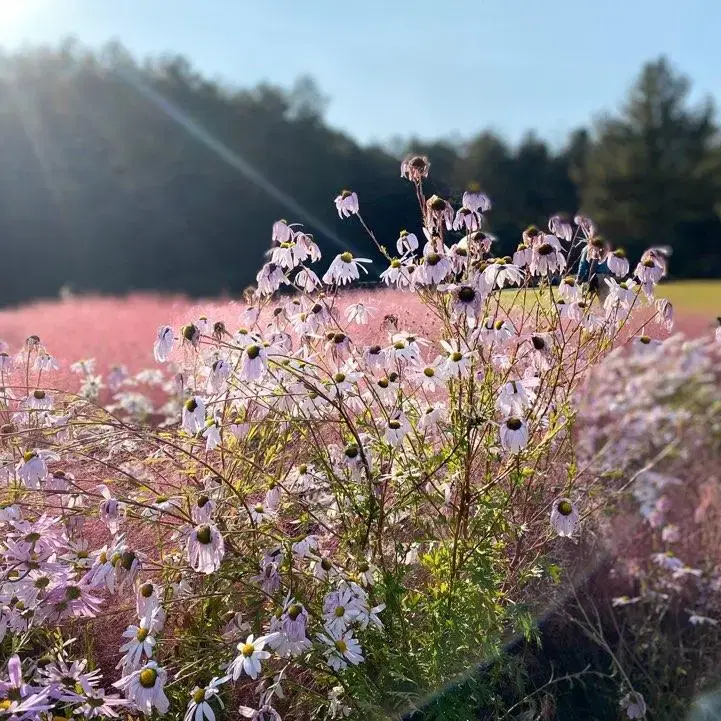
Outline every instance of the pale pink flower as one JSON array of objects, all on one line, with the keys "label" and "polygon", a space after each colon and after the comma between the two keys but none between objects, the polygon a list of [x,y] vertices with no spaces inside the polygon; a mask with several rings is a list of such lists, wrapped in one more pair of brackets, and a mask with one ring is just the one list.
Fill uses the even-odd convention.
[{"label": "pale pink flower", "polygon": [[346,218],[351,215],[359,213],[359,201],[356,193],[348,190],[343,190],[334,200],[339,217]]},{"label": "pale pink flower", "polygon": [[491,201],[487,195],[479,191],[464,191],[462,198],[462,205],[472,211],[481,213],[489,211],[491,209],[492,205]]}]

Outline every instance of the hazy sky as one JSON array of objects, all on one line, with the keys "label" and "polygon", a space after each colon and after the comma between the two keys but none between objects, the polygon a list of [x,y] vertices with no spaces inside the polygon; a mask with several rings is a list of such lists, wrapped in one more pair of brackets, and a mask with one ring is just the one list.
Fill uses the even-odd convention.
[{"label": "hazy sky", "polygon": [[202,72],[234,84],[251,85],[262,79],[288,86],[299,74],[311,73],[331,100],[327,118],[332,125],[347,130],[362,141],[385,140],[396,134],[429,137],[459,135],[466,137],[483,128],[492,127],[514,140],[531,127],[553,142],[563,141],[566,131],[589,120],[598,111],[617,108],[642,62],[663,53],[693,79],[696,97],[706,92],[721,100],[721,0],[380,0],[124,0],[0,0],[0,44],[12,48],[27,42],[54,42],[70,33],[92,46],[116,37],[136,56],[172,51],[187,55]]}]

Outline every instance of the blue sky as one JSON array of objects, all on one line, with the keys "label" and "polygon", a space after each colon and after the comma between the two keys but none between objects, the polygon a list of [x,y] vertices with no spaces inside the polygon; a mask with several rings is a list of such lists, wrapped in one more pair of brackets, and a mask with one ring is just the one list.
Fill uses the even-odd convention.
[{"label": "blue sky", "polygon": [[530,128],[554,143],[561,143],[569,129],[589,121],[598,111],[617,109],[642,62],[663,53],[693,79],[695,97],[708,93],[721,100],[721,0],[474,0],[253,0],[0,0],[0,45],[10,49],[26,43],[54,42],[70,34],[93,46],[115,37],[137,56],[170,51],[186,54],[202,72],[236,85],[251,85],[262,79],[288,86],[299,74],[311,73],[331,100],[327,120],[364,142],[386,140],[395,135],[429,137],[467,137],[489,126],[514,141]]}]

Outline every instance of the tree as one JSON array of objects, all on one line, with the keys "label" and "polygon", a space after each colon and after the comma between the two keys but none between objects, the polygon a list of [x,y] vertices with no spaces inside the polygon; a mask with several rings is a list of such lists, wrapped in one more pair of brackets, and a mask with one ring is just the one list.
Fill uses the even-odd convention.
[{"label": "tree", "polygon": [[649,244],[673,245],[676,253],[671,269],[679,275],[717,273],[721,270],[721,223],[714,209],[719,199],[721,175],[717,163],[711,160],[718,141],[711,100],[707,100],[696,107],[688,104],[690,81],[672,68],[664,57],[645,65],[619,117],[603,117],[596,126],[596,138],[588,152],[582,191],[583,208],[596,220],[603,232],[616,242],[624,243],[636,257]]}]

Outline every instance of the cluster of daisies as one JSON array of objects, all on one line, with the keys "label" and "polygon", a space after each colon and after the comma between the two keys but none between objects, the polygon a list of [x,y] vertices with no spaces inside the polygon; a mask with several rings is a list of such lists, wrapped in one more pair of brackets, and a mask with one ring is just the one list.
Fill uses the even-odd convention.
[{"label": "cluster of daisies", "polygon": [[[393,256],[368,233],[389,264],[379,277],[398,291],[415,292],[438,322],[437,339],[402,331],[389,315],[387,339],[363,342],[362,332],[378,315],[366,300],[344,304],[339,289],[366,274],[371,260],[342,251],[319,275],[320,249],[309,233],[282,220],[274,223],[268,261],[261,267],[238,331],[202,316],[179,328],[161,326],[152,349],[155,360],[173,372],[145,371],[133,377],[119,366],[103,379],[88,360],[72,366],[82,379],[76,396],[43,390],[42,383],[58,366],[34,335],[18,357],[0,351],[0,474],[8,502],[2,509],[0,627],[14,650],[0,694],[0,718],[34,719],[50,713],[101,718],[118,716],[121,707],[147,715],[168,713],[178,697],[165,688],[198,680],[183,696],[185,721],[213,720],[235,686],[245,702],[240,714],[255,719],[279,719],[285,681],[299,669],[314,668],[329,717],[350,715],[352,701],[337,678],[363,666],[370,646],[383,642],[385,609],[378,587],[388,569],[418,569],[423,550],[471,536],[480,493],[496,492],[527,460],[536,466],[570,440],[568,411],[584,369],[630,320],[633,309],[645,302],[659,321],[670,325],[674,314],[668,301],[654,299],[654,287],[666,272],[665,254],[649,249],[629,277],[629,262],[600,238],[590,218],[553,216],[546,231],[530,226],[512,257],[492,256],[493,237],[482,230],[492,202],[481,192],[465,192],[459,209],[443,198],[422,195],[429,162],[419,155],[405,160],[400,171],[414,185],[421,204],[421,233],[400,232]],[[42,661],[32,653],[41,634],[99,616],[113,603],[133,614],[117,648],[117,678],[106,691],[85,660],[69,662],[65,647]],[[200,610],[209,598],[222,598],[227,617],[204,667],[178,659],[179,609]],[[547,498],[540,534],[550,538],[578,533],[581,499],[565,479]],[[603,304],[570,272],[584,251],[591,263],[605,263],[610,272]],[[538,285],[551,299],[533,316],[501,300]],[[362,219],[358,195],[344,190],[334,201],[340,217]],[[154,426],[146,424],[156,411],[141,385],[162,390],[169,398]],[[655,354],[658,345],[643,333],[634,337],[634,353]],[[135,538],[142,526],[159,531],[156,547]],[[96,403],[104,385],[116,395],[104,411]],[[465,472],[479,455],[486,459],[477,479]],[[416,593],[423,594],[423,574],[410,574]],[[271,297],[282,288],[295,291],[277,302]],[[108,540],[93,543],[100,525]],[[469,463],[456,461],[463,444]]]}]

